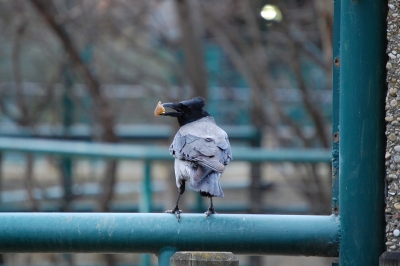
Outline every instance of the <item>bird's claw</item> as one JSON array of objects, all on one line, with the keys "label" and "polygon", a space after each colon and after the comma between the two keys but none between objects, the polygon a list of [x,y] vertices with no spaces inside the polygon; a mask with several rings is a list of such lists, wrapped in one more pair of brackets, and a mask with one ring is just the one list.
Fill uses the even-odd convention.
[{"label": "bird's claw", "polygon": [[179,210],[178,206],[175,206],[172,210],[168,210],[164,212],[167,213],[175,214],[178,220],[179,223],[180,221],[180,215],[182,212],[183,211]]},{"label": "bird's claw", "polygon": [[206,216],[206,220],[207,219],[209,218],[211,214],[217,214],[214,209],[215,208],[210,208],[205,212]]}]

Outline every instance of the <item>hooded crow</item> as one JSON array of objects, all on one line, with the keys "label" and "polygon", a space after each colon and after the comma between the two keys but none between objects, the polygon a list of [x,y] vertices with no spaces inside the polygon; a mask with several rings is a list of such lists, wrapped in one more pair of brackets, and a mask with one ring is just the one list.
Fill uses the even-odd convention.
[{"label": "hooded crow", "polygon": [[[179,223],[181,211],[178,207],[180,196],[185,192],[185,181],[189,182],[190,186],[202,196],[210,198],[210,206],[205,213],[207,218],[212,214],[216,213],[213,206],[212,197],[223,197],[224,195],[220,185],[219,180],[226,167],[232,158],[230,143],[226,132],[216,125],[214,119],[208,112],[203,109],[205,102],[203,98],[199,97],[194,98],[183,102],[158,104],[155,111],[155,115],[169,116],[177,118],[180,128],[176,134],[170,148],[170,152],[175,158],[174,164],[176,183],[179,192],[177,201],[173,209],[165,212],[175,214]],[[166,107],[171,108],[176,111],[168,112],[164,111]]]}]

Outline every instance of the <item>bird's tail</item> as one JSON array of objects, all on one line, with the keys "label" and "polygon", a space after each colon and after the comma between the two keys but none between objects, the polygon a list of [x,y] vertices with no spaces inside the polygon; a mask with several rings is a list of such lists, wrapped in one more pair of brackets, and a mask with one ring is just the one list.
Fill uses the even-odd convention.
[{"label": "bird's tail", "polygon": [[213,197],[224,197],[224,194],[222,190],[220,185],[219,180],[222,174],[222,173],[217,172],[213,171],[212,172],[200,181],[198,182],[194,181],[193,177],[190,178],[190,184],[192,188],[196,191],[201,192],[208,193]]}]

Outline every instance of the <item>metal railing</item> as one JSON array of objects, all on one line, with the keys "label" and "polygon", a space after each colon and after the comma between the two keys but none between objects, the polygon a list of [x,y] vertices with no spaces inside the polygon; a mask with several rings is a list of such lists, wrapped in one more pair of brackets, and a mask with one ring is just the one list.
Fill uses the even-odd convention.
[{"label": "metal railing", "polygon": [[[117,144],[98,143],[78,141],[71,141],[19,138],[0,137],[0,152],[16,152],[47,155],[51,155],[69,157],[78,157],[126,160],[138,160],[143,162],[143,174],[140,197],[139,212],[150,212],[152,209],[152,187],[151,183],[152,169],[152,163],[155,161],[172,161],[173,157],[169,154],[168,147],[151,146],[147,145]],[[282,150],[267,150],[259,148],[243,147],[233,147],[234,161],[257,162],[278,162],[315,163],[322,162],[329,163],[331,160],[331,154],[329,150],[294,150],[290,149]]]},{"label": "metal railing", "polygon": [[[168,153],[168,147],[163,147],[144,145],[96,143],[90,142],[20,138],[0,137],[0,153],[13,152],[70,157],[84,157],[89,158],[138,160],[143,162],[143,177],[140,192],[140,201],[138,211],[142,213],[147,213],[153,211],[152,194],[152,162],[157,161],[172,161],[173,157]],[[243,220],[251,223],[256,229],[267,222],[283,219],[287,225],[280,229],[288,232],[291,223],[296,224],[298,231],[301,226],[311,231],[305,235],[306,239],[319,231],[329,223],[329,230],[325,232],[329,244],[325,246],[320,243],[314,245],[316,239],[309,239],[309,245],[314,247],[309,249],[310,254],[325,256],[331,256],[336,254],[331,247],[338,246],[337,230],[338,222],[336,218],[332,217],[328,219],[314,216],[277,216],[273,217],[263,216],[258,217],[243,215]],[[170,215],[156,214],[152,216],[140,214],[112,214],[108,213],[103,215],[79,214],[72,216],[68,214],[74,221],[71,228],[64,228],[65,232],[74,231],[79,227],[82,232],[89,232],[78,219],[98,219],[95,223],[100,226],[102,224],[107,227],[109,225],[103,221],[105,217],[114,217],[116,224],[126,223],[127,219],[137,221],[130,224],[134,227],[126,228],[118,228],[122,235],[129,235],[128,231],[140,232],[140,234],[151,235],[150,231],[162,224],[165,232],[170,231],[167,239],[172,240],[172,235],[177,232],[167,224],[176,223],[176,219]],[[269,150],[247,147],[232,147],[235,155],[235,161],[256,162],[276,162],[317,163],[321,162],[330,163],[332,154],[327,150]],[[154,253],[159,255],[161,265],[165,265],[170,249],[165,247],[163,243],[152,243],[153,248],[149,249],[144,241],[139,246],[143,249],[137,250],[132,246],[132,252]],[[34,217],[41,217],[36,224],[46,224],[50,227],[61,229],[50,224],[49,217],[55,218],[54,223],[64,224],[65,216],[60,213],[49,216],[42,214]],[[122,240],[118,237],[106,240],[112,248],[108,250],[98,249],[97,252],[125,252],[125,250],[120,250],[118,242]],[[8,220],[18,215],[22,232],[25,224],[23,217],[31,217],[27,214],[11,213],[7,214],[3,213],[0,218]],[[222,224],[231,223],[235,227],[235,221],[240,216],[224,215],[218,215],[218,219],[223,218]],[[179,224],[196,222],[201,224],[198,215],[185,214],[185,219]],[[58,247],[51,245],[55,252],[90,252],[79,248],[67,251],[62,246]],[[275,253],[267,248],[257,251],[252,246],[246,245],[249,249],[246,253],[255,254],[268,252]],[[170,243],[175,250],[190,246],[186,242],[180,243],[178,238],[175,244]],[[231,243],[231,239],[224,245],[219,242],[224,239],[216,235],[219,241],[218,245],[222,250],[228,248],[226,244]],[[26,246],[26,250],[33,252],[39,252],[38,242],[34,248]],[[32,232],[25,231],[26,236],[42,230],[35,225]],[[288,252],[301,252],[296,250],[306,246],[301,245],[292,248]],[[149,265],[149,258],[142,256],[142,264]],[[247,237],[255,238],[242,231],[240,234],[247,235],[241,241],[248,242]],[[208,224],[208,231],[212,224],[201,215],[203,222]],[[147,229],[135,227],[137,223],[147,225]],[[204,250],[216,248],[207,244],[203,246]],[[270,244],[274,249],[278,246],[275,239]],[[188,231],[189,229],[180,228],[177,233]],[[15,250],[12,246],[6,245],[14,252],[24,252]],[[271,236],[275,234],[280,230],[271,230]],[[10,220],[9,226],[17,225]],[[87,241],[92,236],[83,236]],[[103,228],[109,232],[115,229]],[[213,243],[204,239],[201,242]],[[58,243],[65,241],[58,238]],[[15,231],[9,227],[8,232]],[[66,240],[70,245],[72,240]],[[97,243],[99,240],[91,240]],[[51,235],[48,230],[50,240]],[[220,224],[217,220],[216,225]],[[318,251],[314,248],[318,247]]]},{"label": "metal railing", "polygon": [[[0,136],[7,137],[32,138],[63,139],[68,135],[68,139],[75,140],[90,140],[96,136],[95,132],[101,132],[101,128],[94,128],[87,125],[73,125],[66,128],[64,126],[44,125],[38,125],[33,128],[4,124],[0,124]],[[161,125],[118,125],[114,128],[119,139],[124,140],[140,141],[144,140],[149,141],[166,141],[172,138],[174,133],[171,126],[159,124]],[[231,141],[241,141],[249,143],[258,142],[261,137],[260,131],[251,126],[234,126],[224,125],[222,127],[228,134]]]},{"label": "metal railing", "polygon": [[[334,257],[338,255],[339,235],[339,222],[336,216],[282,215],[234,215],[222,214],[213,216],[207,219],[201,214],[185,214],[179,223],[173,215],[161,213],[144,214],[100,213],[0,213],[0,219],[2,226],[0,233],[0,252],[26,252],[93,253],[126,253],[133,252],[157,254],[160,258],[171,250],[205,250],[224,251],[229,250],[238,254],[272,254],[318,256]],[[165,261],[161,259],[160,265],[164,265]]]}]

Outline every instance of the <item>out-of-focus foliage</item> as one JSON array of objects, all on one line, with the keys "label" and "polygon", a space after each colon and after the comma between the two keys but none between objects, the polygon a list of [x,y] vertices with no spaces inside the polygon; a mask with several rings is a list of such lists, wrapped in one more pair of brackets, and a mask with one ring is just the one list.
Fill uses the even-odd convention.
[{"label": "out-of-focus foliage", "polygon": [[[98,108],[90,92],[87,76],[66,47],[55,27],[63,33],[103,91],[104,96],[112,107],[114,119],[118,123],[133,123],[153,121],[147,114],[157,100],[178,100],[200,95],[208,99],[210,112],[222,123],[253,124],[259,127],[268,127],[272,130],[281,126],[288,128],[294,138],[311,139],[316,136],[318,141],[306,145],[329,146],[326,128],[329,123],[329,105],[330,73],[332,5],[323,1],[274,1],[284,16],[280,23],[264,21],[259,13],[266,1],[240,1],[236,0],[212,1],[177,1],[169,0],[157,1],[93,0],[77,1],[27,1],[0,1],[0,37],[0,88],[7,101],[3,111],[14,114],[14,118],[33,108],[44,110],[35,112],[39,117],[24,119],[44,123],[62,123],[59,98],[69,89],[74,105],[74,123],[101,123],[101,119],[95,115],[92,108]],[[50,100],[36,106],[25,100],[25,108],[16,100],[21,94],[31,97],[41,97],[53,91]],[[303,124],[315,129],[312,134],[300,133],[304,131]],[[298,140],[288,145],[299,145]]]}]

